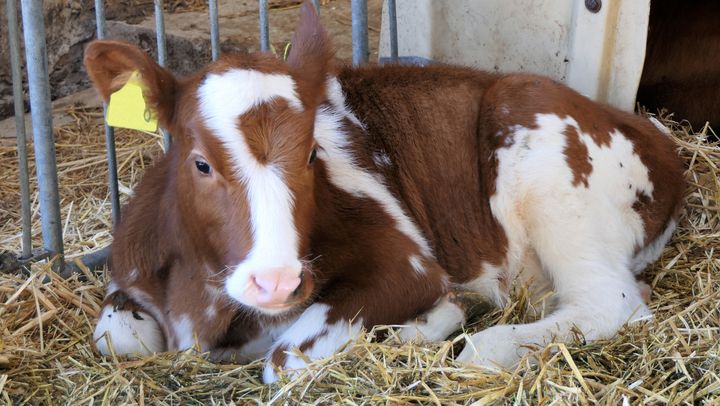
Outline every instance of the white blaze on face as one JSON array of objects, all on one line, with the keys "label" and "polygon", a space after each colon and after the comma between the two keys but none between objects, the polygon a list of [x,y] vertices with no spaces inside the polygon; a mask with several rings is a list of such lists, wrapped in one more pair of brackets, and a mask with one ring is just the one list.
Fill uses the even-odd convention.
[{"label": "white blaze on face", "polygon": [[301,111],[302,105],[295,91],[295,84],[290,76],[279,74],[266,74],[251,70],[232,69],[220,74],[208,74],[198,89],[199,109],[205,125],[224,145],[229,152],[236,178],[242,181],[247,192],[253,237],[252,248],[243,262],[235,266],[225,284],[227,293],[233,298],[242,302],[243,294],[249,283],[251,275],[259,275],[266,271],[281,268],[297,269],[296,277],[300,275],[301,265],[298,259],[298,238],[293,216],[293,196],[283,178],[283,169],[272,163],[262,164],[256,160],[239,128],[239,117],[254,107],[277,98],[285,99],[291,108]]}]

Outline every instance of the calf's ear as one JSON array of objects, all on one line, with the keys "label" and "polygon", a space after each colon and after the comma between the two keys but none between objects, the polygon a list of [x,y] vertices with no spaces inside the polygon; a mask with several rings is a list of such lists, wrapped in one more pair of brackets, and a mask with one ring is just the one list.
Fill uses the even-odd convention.
[{"label": "calf's ear", "polygon": [[172,121],[175,108],[175,95],[177,87],[177,81],[171,73],[158,65],[149,55],[135,46],[124,42],[103,40],[97,40],[90,43],[85,50],[84,63],[92,83],[106,103],[109,99],[111,94],[120,89],[135,71],[139,73],[143,88],[143,94],[146,105],[156,113],[159,123],[165,128]]},{"label": "calf's ear", "polygon": [[287,61],[293,72],[293,76],[298,80],[299,95],[306,107],[314,108],[325,99],[326,82],[333,69],[334,50],[327,32],[322,26],[317,12],[311,1],[307,0],[301,6],[299,23],[292,39],[290,52]]}]

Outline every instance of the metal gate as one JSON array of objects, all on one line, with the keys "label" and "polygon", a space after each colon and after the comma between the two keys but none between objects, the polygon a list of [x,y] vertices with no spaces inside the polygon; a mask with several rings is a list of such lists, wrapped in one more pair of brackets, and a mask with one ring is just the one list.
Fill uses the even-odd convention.
[{"label": "metal gate", "polygon": [[[31,212],[28,161],[24,116],[20,43],[18,32],[17,9],[16,0],[6,0],[8,32],[12,76],[17,147],[20,177],[22,233],[22,251],[11,260],[14,268],[23,267],[29,270],[31,263],[43,260],[54,260],[53,266],[62,276],[66,277],[79,270],[75,264],[65,262],[56,159],[47,57],[45,25],[42,0],[21,0],[21,7],[34,146],[40,210],[40,217],[43,246],[33,249],[32,243]],[[368,62],[368,9],[367,0],[350,0],[352,13],[352,63],[358,65]],[[114,129],[106,124],[105,133],[109,177],[108,181],[111,204],[113,226],[120,220],[120,206]],[[162,0],[154,0],[154,9],[158,63],[162,66],[167,65],[167,53]],[[212,61],[219,57],[220,32],[217,0],[208,0]],[[260,31],[260,51],[270,51],[269,35],[268,0],[258,0]],[[397,37],[395,0],[386,0],[389,21],[391,60],[397,60]],[[109,247],[83,256],[82,261],[88,268],[96,268],[106,263]],[[95,0],[96,36],[99,40],[105,38],[105,13],[103,0]],[[170,133],[164,132],[164,143],[166,151],[171,141]],[[321,0],[311,0],[317,10],[321,13]]]}]

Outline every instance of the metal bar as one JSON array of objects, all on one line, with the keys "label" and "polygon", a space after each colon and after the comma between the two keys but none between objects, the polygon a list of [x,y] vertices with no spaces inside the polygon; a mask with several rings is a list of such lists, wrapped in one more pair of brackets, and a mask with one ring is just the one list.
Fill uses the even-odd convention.
[{"label": "metal bar", "polygon": [[352,14],[352,39],[353,53],[352,57],[354,66],[367,63],[369,55],[368,46],[368,21],[367,17],[368,11],[367,0],[351,0]]},{"label": "metal bar", "polygon": [[313,5],[314,5],[318,15],[320,14],[320,9],[321,5],[320,0],[312,0]]},{"label": "metal bar", "polygon": [[166,66],[167,56],[166,42],[163,7],[163,0],[154,0],[155,12],[156,33],[157,51],[157,56],[159,65]]},{"label": "metal bar", "polygon": [[[117,164],[114,129],[105,123],[105,132],[106,150],[108,165],[108,178],[111,204],[112,210],[111,217],[114,226],[118,224],[120,217],[120,209]],[[95,0],[96,21],[97,39],[105,39],[105,19],[104,0]],[[103,103],[104,117],[107,111],[106,103]]]},{"label": "metal bar", "polygon": [[19,175],[21,198],[22,238],[22,258],[28,258],[32,256],[31,221],[31,209],[27,150],[23,94],[20,47],[17,16],[17,5],[15,0],[6,0],[6,9],[8,24],[10,60],[12,75],[17,151],[20,171]]},{"label": "metal bar", "polygon": [[217,0],[209,0],[209,9],[210,29],[211,45],[212,59],[213,61],[217,60],[220,51],[219,46],[220,41],[219,32],[219,24],[218,7]]},{"label": "metal bar", "polygon": [[33,250],[28,258],[16,257],[12,252],[0,252],[0,273],[6,273],[15,271],[23,268],[28,271],[30,270],[30,265],[33,263],[48,259],[52,257],[48,252],[41,248]]},{"label": "metal bar", "polygon": [[[91,271],[100,270],[103,266],[107,265],[111,250],[111,246],[107,246],[102,249],[85,254],[80,260],[81,263]],[[74,274],[82,274],[83,273],[79,265],[77,265],[74,261],[70,261],[65,264],[65,269],[60,275],[61,277],[66,279],[70,277]]]},{"label": "metal bar", "polygon": [[[167,62],[167,58],[166,37],[164,21],[163,4],[163,0],[154,0],[154,5],[156,28],[157,54],[159,65],[165,67]],[[163,141],[164,149],[167,153],[169,149],[172,141],[170,133],[163,128]]]},{"label": "metal bar", "polygon": [[259,0],[259,14],[260,36],[260,45],[261,51],[266,52],[270,50],[269,37],[268,12],[268,0]]},{"label": "metal bar", "polygon": [[[41,249],[33,251],[28,258],[20,258],[9,252],[0,252],[0,273],[10,273],[22,269],[29,270],[31,264],[37,262],[48,259],[52,257],[49,253]],[[111,251],[111,246],[107,246],[95,251],[91,252],[83,256],[78,260],[86,267],[92,271],[98,270],[107,265]],[[78,259],[64,263],[64,269],[58,274],[62,278],[68,278],[74,274],[83,274],[80,267],[76,262]],[[46,276],[44,283],[49,282],[50,278]]]},{"label": "metal bar", "polygon": [[392,61],[396,62],[398,59],[398,36],[397,25],[396,4],[396,0],[387,0],[388,10],[389,31],[390,43],[390,56]]},{"label": "metal bar", "polygon": [[81,260],[84,265],[92,270],[97,269],[107,264],[110,254],[111,250],[111,246],[106,246],[96,251],[94,251],[84,255]]},{"label": "metal bar", "polygon": [[105,39],[105,17],[104,0],[95,0],[95,7],[96,27],[96,31],[97,39]]},{"label": "metal bar", "polygon": [[[62,255],[64,251],[62,235],[55,149],[53,134],[50,89],[48,73],[46,41],[43,8],[43,2],[35,0],[22,0],[21,4],[24,38],[25,42],[31,112],[37,177],[38,181],[42,235],[45,249],[53,255]],[[61,271],[64,264],[62,259],[55,264],[57,270]]]}]

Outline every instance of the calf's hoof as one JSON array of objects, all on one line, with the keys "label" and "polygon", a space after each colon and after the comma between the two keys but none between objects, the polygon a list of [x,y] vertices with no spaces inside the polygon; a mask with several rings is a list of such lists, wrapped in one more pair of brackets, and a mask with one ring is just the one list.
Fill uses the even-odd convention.
[{"label": "calf's hoof", "polygon": [[456,359],[458,363],[479,367],[486,370],[496,372],[509,369],[517,365],[522,355],[529,350],[518,345],[514,336],[513,331],[514,326],[510,325],[502,325],[492,327],[472,335],[466,339],[466,345]]},{"label": "calf's hoof", "polygon": [[108,355],[113,352],[118,355],[147,355],[165,351],[164,337],[159,325],[152,316],[142,310],[128,306],[119,307],[109,303],[103,307],[93,335],[93,340],[99,352],[104,355]]}]

